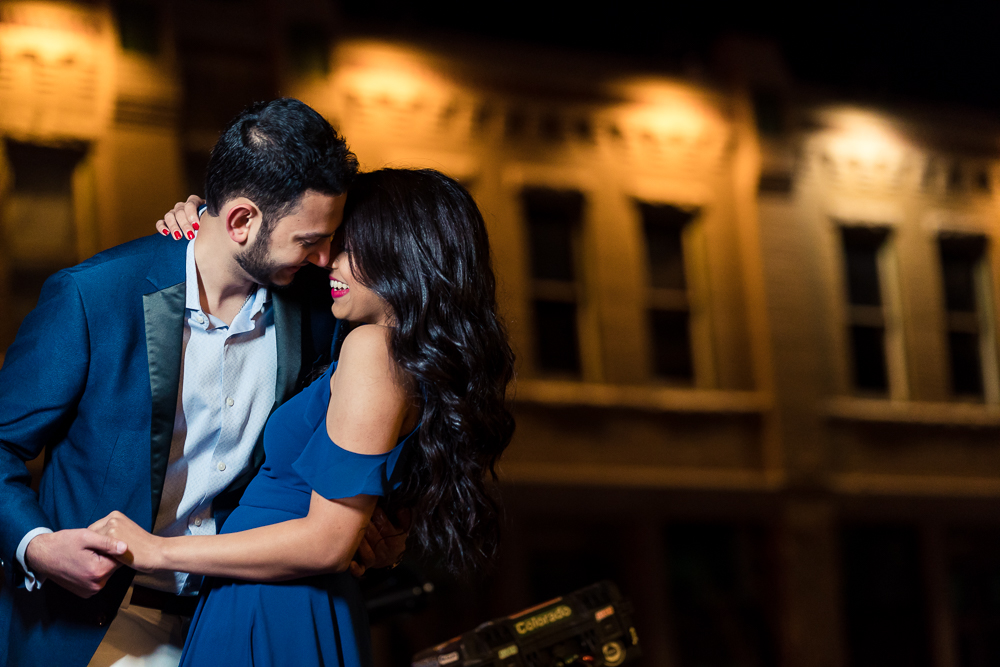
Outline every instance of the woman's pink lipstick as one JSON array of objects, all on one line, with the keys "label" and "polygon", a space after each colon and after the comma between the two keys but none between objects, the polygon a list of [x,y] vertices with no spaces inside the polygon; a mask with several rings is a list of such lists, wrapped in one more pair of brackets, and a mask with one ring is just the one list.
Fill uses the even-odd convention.
[{"label": "woman's pink lipstick", "polygon": [[344,283],[330,276],[331,296],[335,299],[345,296],[349,291],[349,287]]}]

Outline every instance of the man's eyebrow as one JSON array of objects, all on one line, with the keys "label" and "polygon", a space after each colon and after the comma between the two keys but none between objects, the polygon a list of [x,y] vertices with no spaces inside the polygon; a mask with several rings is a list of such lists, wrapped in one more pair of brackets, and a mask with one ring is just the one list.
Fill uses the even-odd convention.
[{"label": "man's eyebrow", "polygon": [[328,234],[316,233],[305,233],[303,234],[296,234],[294,238],[298,240],[317,240],[327,238],[331,238],[335,235],[332,233]]}]

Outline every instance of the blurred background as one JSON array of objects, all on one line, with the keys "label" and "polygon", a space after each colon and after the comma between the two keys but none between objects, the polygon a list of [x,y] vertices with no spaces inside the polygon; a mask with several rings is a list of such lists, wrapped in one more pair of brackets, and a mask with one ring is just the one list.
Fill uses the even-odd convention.
[{"label": "blurred background", "polygon": [[514,397],[519,429],[501,467],[508,522],[500,565],[494,575],[455,582],[420,560],[408,564],[436,585],[423,613],[384,618],[374,628],[378,667],[406,665],[414,652],[479,624],[600,579],[612,578],[632,600],[646,667],[868,666],[975,667],[1000,664],[1000,366],[998,362],[1000,134],[996,8],[905,11],[848,4],[795,11],[707,4],[653,7],[631,0],[597,8],[520,0],[473,8],[456,2],[293,0],[96,0],[92,2],[0,2],[0,354],[9,345],[48,275],[113,245],[153,232],[153,223],[176,201],[202,190],[203,170],[220,128],[247,103],[283,95],[300,97],[342,131],[367,170],[389,165],[435,167],[461,180],[479,201],[490,229],[504,310],[520,362]]}]

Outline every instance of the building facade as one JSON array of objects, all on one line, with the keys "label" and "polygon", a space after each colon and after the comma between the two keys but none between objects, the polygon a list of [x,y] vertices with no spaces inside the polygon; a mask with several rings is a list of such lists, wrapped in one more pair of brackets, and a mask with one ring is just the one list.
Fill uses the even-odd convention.
[{"label": "building facade", "polygon": [[997,251],[1000,124],[969,111],[853,104],[795,85],[769,45],[733,42],[720,46],[712,78],[646,72],[633,63],[495,45],[372,38],[341,28],[335,9],[320,1],[287,7],[262,0],[237,13],[230,2],[98,4],[0,3],[0,130],[4,137],[0,176],[0,306],[13,313],[4,347],[50,271],[151,230],[152,222],[198,184],[217,130],[245,103],[282,94],[300,97],[342,130],[365,167],[434,167],[464,182],[485,212],[504,311],[519,360],[513,398],[519,429],[500,467],[508,520],[503,555],[495,575],[460,584],[437,578],[437,602],[421,615],[376,626],[379,664],[404,664],[414,650],[600,578],[613,578],[631,599],[647,665],[919,665],[947,667],[993,665],[1000,654],[1000,436]]}]

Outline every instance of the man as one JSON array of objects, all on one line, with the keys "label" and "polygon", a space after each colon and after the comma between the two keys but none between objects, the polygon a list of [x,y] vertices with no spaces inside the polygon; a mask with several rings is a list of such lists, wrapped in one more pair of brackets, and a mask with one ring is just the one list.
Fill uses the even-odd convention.
[{"label": "man", "polygon": [[[0,665],[109,665],[129,655],[145,661],[128,664],[176,664],[198,582],[181,573],[141,577],[115,560],[126,546],[85,529],[115,508],[159,535],[215,533],[264,458],[260,435],[267,416],[299,387],[315,362],[327,360],[334,331],[323,277],[295,275],[328,264],[331,238],[341,219],[346,191],[358,163],[329,123],[300,101],[284,99],[248,108],[224,131],[212,154],[205,183],[209,210],[196,241],[177,244],[155,235],[111,249],[48,279],[36,308],[25,321],[0,370],[0,552],[6,579],[0,594]],[[38,497],[30,489],[26,463],[45,447],[47,460]]]}]

